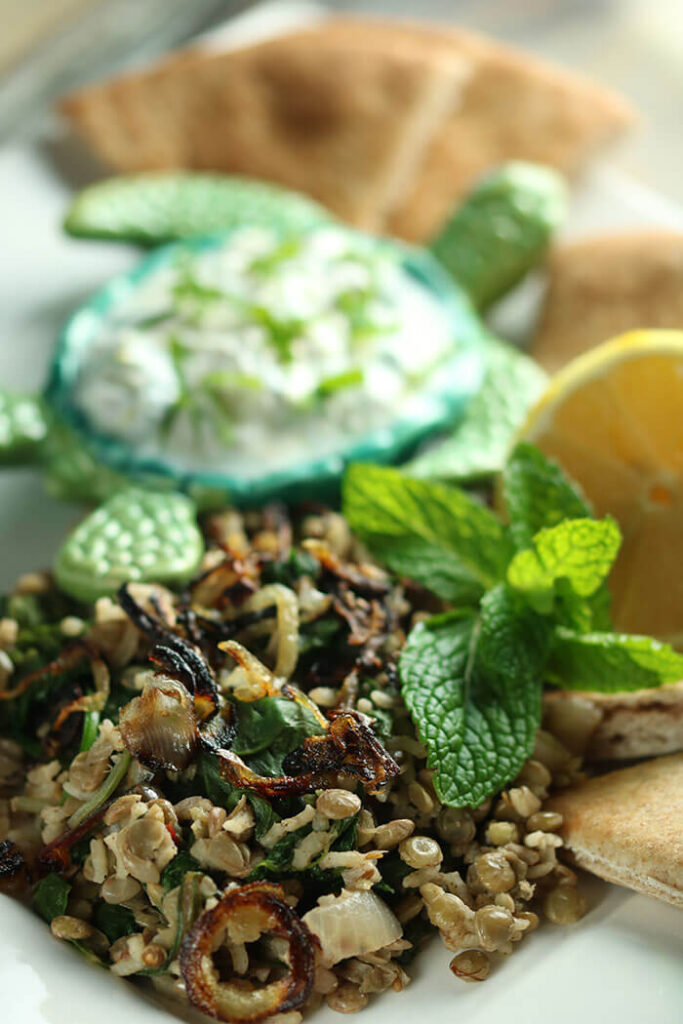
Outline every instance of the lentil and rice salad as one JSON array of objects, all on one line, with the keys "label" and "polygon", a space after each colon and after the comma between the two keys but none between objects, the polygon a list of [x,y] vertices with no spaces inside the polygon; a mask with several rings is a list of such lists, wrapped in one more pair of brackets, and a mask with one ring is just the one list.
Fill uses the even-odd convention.
[{"label": "lentil and rice salad", "polygon": [[543,809],[548,792],[578,778],[581,761],[548,732],[539,731],[535,751],[508,787],[476,808],[443,807],[398,687],[397,660],[409,628],[439,608],[435,597],[371,564],[341,515],[318,509],[290,518],[280,507],[254,513],[224,511],[204,520],[207,549],[200,574],[183,590],[133,583],[87,607],[64,596],[49,576],[25,575],[7,599],[0,624],[1,734],[0,769],[0,882],[30,897],[55,937],[73,942],[85,956],[121,976],[146,979],[220,1020],[294,1023],[322,1001],[338,1012],[360,1011],[375,994],[408,985],[414,955],[434,932],[452,953],[451,971],[463,981],[480,981],[538,925],[541,912],[554,923],[577,921],[586,908],[572,871],[557,861],[561,816]]}]

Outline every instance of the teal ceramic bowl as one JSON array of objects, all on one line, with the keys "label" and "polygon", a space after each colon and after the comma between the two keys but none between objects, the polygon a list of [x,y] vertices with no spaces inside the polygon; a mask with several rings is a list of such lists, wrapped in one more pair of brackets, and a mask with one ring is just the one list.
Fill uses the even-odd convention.
[{"label": "teal ceramic bowl", "polygon": [[[72,315],[60,335],[45,396],[59,419],[70,425],[97,462],[137,483],[167,489],[178,489],[193,496],[205,507],[230,501],[244,507],[278,499],[289,503],[308,499],[334,501],[345,468],[350,462],[399,463],[409,457],[424,440],[456,423],[468,401],[479,388],[483,374],[482,326],[467,296],[428,251],[381,239],[371,242],[394,256],[405,272],[431,292],[449,316],[453,331],[453,352],[424,387],[418,409],[408,417],[397,412],[397,419],[386,427],[371,432],[338,451],[324,457],[292,464],[284,470],[248,478],[218,471],[194,471],[191,465],[180,470],[158,458],[144,458],[131,443],[96,432],[74,402],[75,385],[85,355],[97,336],[103,319],[129,296],[148,275],[159,268],[176,262],[185,252],[196,253],[224,244],[229,233],[164,246],[140,262],[133,270],[115,277]],[[359,235],[366,247],[369,237]]]}]

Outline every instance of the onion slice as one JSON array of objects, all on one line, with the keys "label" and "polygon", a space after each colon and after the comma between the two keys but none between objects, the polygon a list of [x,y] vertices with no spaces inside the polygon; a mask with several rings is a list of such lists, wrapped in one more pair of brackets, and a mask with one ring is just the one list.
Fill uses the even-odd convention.
[{"label": "onion slice", "polygon": [[274,675],[282,679],[289,679],[297,665],[299,644],[299,613],[297,596],[291,589],[281,584],[276,583],[264,586],[246,601],[244,607],[246,611],[259,611],[274,604],[277,609],[276,629],[268,649],[268,655],[275,654]]},{"label": "onion slice", "polygon": [[301,918],[309,929],[319,940],[321,949],[321,961],[327,968],[343,959],[368,954],[386,946],[400,938],[402,934],[401,925],[387,905],[374,892],[363,890],[353,891],[343,890],[341,894],[322,897],[316,906]]},{"label": "onion slice", "polygon": [[182,685],[169,678],[158,677],[146,684],[141,695],[134,698],[120,710],[119,727],[122,739],[129,752],[144,765],[154,771],[162,769],[178,771],[184,770],[194,758],[198,742],[198,731],[191,697]]},{"label": "onion slice", "polygon": [[[209,1016],[225,1021],[255,1024],[276,1013],[289,1011],[302,1006],[310,996],[315,972],[315,955],[314,942],[308,928],[285,902],[282,888],[269,883],[257,882],[234,889],[223,896],[219,902],[200,917],[183,940],[179,959],[181,972],[191,1004]],[[260,934],[269,933],[285,940],[288,946],[289,972],[283,977],[260,988],[246,988],[241,978],[239,985],[220,981],[212,957],[226,934],[235,936],[236,941],[251,941]]]}]

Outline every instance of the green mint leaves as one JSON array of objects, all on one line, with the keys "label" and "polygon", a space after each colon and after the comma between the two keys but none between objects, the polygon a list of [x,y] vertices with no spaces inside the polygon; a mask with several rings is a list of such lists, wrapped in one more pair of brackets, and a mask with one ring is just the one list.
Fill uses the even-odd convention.
[{"label": "green mint leaves", "polygon": [[[452,806],[477,805],[516,774],[532,750],[540,719],[542,670],[548,646],[548,630],[535,613],[518,606],[507,588],[498,586],[483,598],[480,614],[446,614],[419,624],[411,633],[401,657],[400,666],[404,698],[421,738],[429,750],[428,765],[435,770],[434,785],[441,801]],[[508,685],[508,677],[514,678],[515,686]]]},{"label": "green mint leaves", "polygon": [[503,494],[510,521],[510,530],[516,547],[523,548],[530,544],[534,535],[541,529],[555,526],[566,519],[591,518],[592,510],[575,485],[564,474],[557,464],[549,460],[536,448],[526,443],[520,443],[515,449],[508,460],[503,478]]},{"label": "green mint leaves", "polygon": [[526,597],[529,603],[541,613],[549,613],[553,610],[556,587],[563,580],[576,597],[585,598],[595,593],[606,578],[617,555],[621,539],[620,531],[615,521],[607,518],[600,521],[589,519],[568,519],[553,527],[541,529],[532,539],[530,546],[516,554],[508,567],[507,578],[511,586]]},{"label": "green mint leaves", "polygon": [[552,655],[546,673],[548,679],[565,689],[594,690],[605,692],[625,692],[656,687],[664,683],[675,682],[683,678],[683,656],[665,644],[650,638],[609,633],[592,633],[582,634],[559,626],[555,632]]},{"label": "green mint leaves", "polygon": [[410,478],[398,470],[366,465],[351,466],[344,483],[343,506],[350,524],[373,554],[393,571],[422,585],[454,608],[415,626],[407,640],[399,664],[404,699],[428,754],[439,799],[451,806],[475,806],[513,779],[532,750],[541,715],[543,683],[570,689],[614,691],[654,687],[683,677],[683,656],[651,639],[611,633],[606,581],[619,549],[621,535],[613,519],[595,520],[577,488],[539,451],[524,443],[515,449],[502,476],[502,489],[509,521],[504,524],[493,512],[459,489]]},{"label": "green mint leaves", "polygon": [[508,533],[493,513],[458,489],[411,479],[395,469],[358,464],[350,467],[343,484],[343,508],[351,527],[381,561],[398,574],[408,576],[447,601],[472,602],[505,577],[506,568],[513,551]]}]

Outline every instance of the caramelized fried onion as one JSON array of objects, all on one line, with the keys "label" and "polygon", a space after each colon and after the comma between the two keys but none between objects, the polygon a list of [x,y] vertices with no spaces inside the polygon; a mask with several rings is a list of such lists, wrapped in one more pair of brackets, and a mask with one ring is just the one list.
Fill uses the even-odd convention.
[{"label": "caramelized fried onion", "polygon": [[[223,896],[217,904],[202,915],[184,938],[180,953],[180,968],[190,1002],[204,1013],[220,1020],[255,1024],[276,1013],[292,1010],[303,1005],[311,994],[315,967],[314,945],[310,932],[297,915],[284,901],[281,887],[269,883],[257,882],[234,889]],[[254,942],[265,932],[284,939],[288,946],[289,971],[286,975],[259,988],[246,986],[242,980],[237,984],[220,981],[212,959],[214,953],[225,939],[232,943]]]},{"label": "caramelized fried onion", "polygon": [[208,664],[200,652],[189,642],[170,630],[161,620],[156,619],[143,609],[133,597],[126,583],[118,591],[118,599],[121,606],[136,627],[147,636],[153,644],[150,659],[164,670],[168,675],[182,683],[194,697],[195,711],[199,720],[203,721],[216,711],[218,704],[218,693],[214,677]]},{"label": "caramelized fried onion", "polygon": [[0,843],[0,892],[13,893],[22,888],[28,881],[27,866],[23,855],[16,845],[10,840],[5,840]]},{"label": "caramelized fried onion", "polygon": [[185,687],[168,678],[158,677],[145,685],[142,694],[129,702],[120,710],[119,729],[125,746],[137,760],[154,771],[162,769],[183,771],[195,756],[198,742],[198,730],[192,701]]},{"label": "caramelized fried onion", "polygon": [[0,691],[0,701],[13,699],[26,691],[36,682],[49,676],[54,677],[73,670],[81,661],[90,656],[90,650],[82,640],[65,648],[54,660],[30,673],[21,680],[14,688]]},{"label": "caramelized fried onion", "polygon": [[369,793],[376,793],[392,777],[398,774],[400,768],[375,737],[362,716],[354,711],[337,713],[331,720],[328,731],[322,735],[308,737],[299,748],[286,756],[284,763],[286,775],[272,778],[255,774],[238,756],[227,750],[217,750],[222,775],[235,787],[249,789],[267,798],[286,797],[315,791],[329,783],[331,773],[339,773],[358,778]]},{"label": "caramelized fried onion", "polygon": [[353,564],[342,561],[329,547],[325,542],[317,539],[307,539],[303,541],[302,547],[318,560],[325,571],[338,580],[348,584],[358,593],[368,596],[384,596],[392,589],[387,574],[375,566],[367,564]]}]

